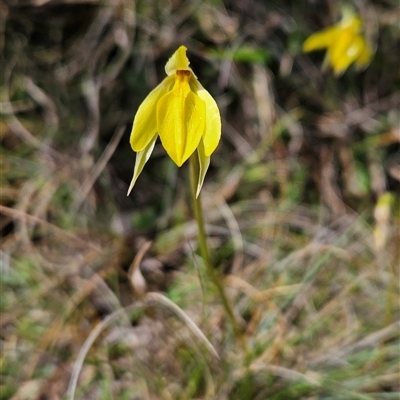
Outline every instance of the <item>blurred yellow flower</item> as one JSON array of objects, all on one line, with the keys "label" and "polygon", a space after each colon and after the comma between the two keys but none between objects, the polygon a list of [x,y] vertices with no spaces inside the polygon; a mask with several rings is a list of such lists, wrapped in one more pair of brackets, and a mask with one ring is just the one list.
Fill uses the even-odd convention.
[{"label": "blurred yellow flower", "polygon": [[134,119],[130,140],[131,147],[137,153],[133,177],[128,192],[128,196],[153,150],[157,137],[160,137],[162,145],[170,157],[179,167],[197,150],[200,167],[197,194],[200,192],[210,161],[210,156],[215,150],[219,142],[221,134],[221,123],[220,114],[216,102],[200,83],[190,67],[190,63],[186,55],[187,47],[180,46],[166,64],[165,69],[167,76],[145,99],[139,108]]},{"label": "blurred yellow flower", "polygon": [[374,216],[376,223],[373,231],[375,248],[379,251],[383,250],[388,242],[390,234],[390,226],[392,215],[392,209],[395,199],[394,195],[389,192],[385,192],[379,196],[377,203],[374,209]]},{"label": "blurred yellow flower", "polygon": [[303,52],[309,52],[326,48],[327,52],[324,65],[329,64],[331,65],[336,75],[343,73],[353,62],[360,68],[368,65],[372,56],[372,50],[370,46],[367,42],[363,34],[362,27],[362,22],[359,16],[351,12],[347,12],[343,16],[342,20],[338,23],[330,27],[324,29],[313,34],[303,43]]}]

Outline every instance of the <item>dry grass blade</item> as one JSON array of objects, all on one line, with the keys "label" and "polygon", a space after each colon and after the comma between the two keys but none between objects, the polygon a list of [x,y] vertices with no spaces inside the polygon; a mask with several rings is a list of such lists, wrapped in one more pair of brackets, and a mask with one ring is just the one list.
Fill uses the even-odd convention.
[{"label": "dry grass blade", "polygon": [[98,178],[106,166],[109,160],[114,153],[121,139],[125,129],[125,126],[119,126],[116,130],[114,134],[106,148],[94,167],[82,185],[74,202],[71,208],[73,214],[76,214]]},{"label": "dry grass blade", "polygon": [[220,360],[220,358],[216,350],[203,333],[188,315],[179,307],[173,302],[166,297],[160,293],[152,292],[146,294],[145,299],[148,303],[154,303],[162,305],[171,311],[179,317],[179,318],[190,330],[205,346],[208,350],[215,358],[215,359]]},{"label": "dry grass blade", "polygon": [[[352,353],[358,352],[372,347],[375,347],[388,340],[392,338],[400,335],[400,321],[397,321],[392,324],[376,332],[374,332],[364,338],[360,340],[355,343],[336,351],[334,355],[335,359],[339,359],[348,355]],[[326,355],[320,357],[312,362],[318,364],[324,363],[331,358],[331,355]]]},{"label": "dry grass blade", "polygon": [[26,76],[24,79],[26,90],[35,102],[41,106],[44,110],[44,116],[45,124],[49,127],[55,132],[59,127],[59,119],[57,113],[56,107],[53,100],[39,87],[38,87],[30,77]]},{"label": "dry grass blade", "polygon": [[[18,119],[15,115],[8,115],[5,119],[9,127],[14,133],[18,137],[29,146],[31,146],[40,150],[45,153],[58,154],[54,150],[47,145],[43,143],[38,139],[30,132],[24,126]],[[10,102],[10,107],[12,107],[11,104]]]},{"label": "dry grass blade", "polygon": [[[0,205],[0,213],[10,216],[15,219],[20,220],[27,221],[28,223],[37,224],[41,225],[41,226],[66,239],[72,240],[78,243],[82,244],[82,238],[79,237],[66,230],[63,229],[38,217],[29,214],[25,212]],[[97,246],[90,242],[86,243],[86,245],[97,250],[101,250]]]},{"label": "dry grass blade", "polygon": [[232,273],[236,273],[240,274],[243,266],[244,256],[244,244],[242,235],[240,229],[239,225],[232,211],[226,202],[221,197],[218,202],[218,209],[223,217],[225,219],[231,234],[233,243],[235,249],[235,253],[231,269]]},{"label": "dry grass blade", "polygon": [[82,84],[82,92],[86,102],[88,111],[88,119],[86,132],[82,136],[79,147],[82,155],[85,155],[92,151],[96,143],[97,145],[100,126],[100,111],[99,102],[100,86],[99,82],[95,82],[92,78]]},{"label": "dry grass blade", "polygon": [[145,280],[140,270],[140,265],[143,258],[152,245],[152,241],[146,241],[141,247],[138,252],[133,261],[129,269],[128,274],[129,280],[131,284],[135,294],[140,297],[145,293],[147,285]]},{"label": "dry grass blade", "polygon": [[[294,370],[279,366],[271,365],[264,363],[258,362],[254,362],[249,367],[250,371],[254,373],[267,372],[277,376],[281,377],[290,381],[304,381],[314,386],[320,386],[320,382],[316,379]],[[312,375],[316,375],[315,373]]]},{"label": "dry grass blade", "polygon": [[124,309],[120,309],[109,315],[105,319],[99,323],[96,327],[90,334],[82,347],[79,352],[71,373],[71,376],[66,394],[68,400],[72,400],[74,399],[78,381],[80,372],[82,368],[85,359],[90,349],[93,345],[96,340],[99,336],[106,328],[117,320],[121,316],[126,315],[130,312],[142,307],[139,303],[135,303],[130,306]]}]

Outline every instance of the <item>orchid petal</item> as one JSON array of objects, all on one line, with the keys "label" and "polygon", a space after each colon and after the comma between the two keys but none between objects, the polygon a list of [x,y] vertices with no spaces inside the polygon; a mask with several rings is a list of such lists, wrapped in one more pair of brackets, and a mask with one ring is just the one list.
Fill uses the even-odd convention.
[{"label": "orchid petal", "polygon": [[372,50],[370,45],[366,42],[364,42],[364,45],[358,56],[358,57],[355,62],[358,67],[364,67],[368,65],[371,60],[372,56]]},{"label": "orchid petal", "polygon": [[221,135],[221,119],[219,111],[217,104],[213,98],[207,90],[196,79],[192,79],[191,82],[195,92],[204,102],[206,106],[206,124],[203,136],[204,150],[205,156],[209,157],[215,150],[219,143]]},{"label": "orchid petal", "polygon": [[196,192],[196,198],[198,197],[202,188],[204,182],[205,176],[210,164],[210,157],[205,155],[205,149],[204,145],[203,140],[201,140],[197,149],[197,151],[199,162],[199,175]]},{"label": "orchid petal", "polygon": [[338,40],[336,44],[328,48],[328,52],[331,64],[336,74],[337,73],[342,73],[358,58],[361,53],[365,43],[364,39],[360,36],[356,36],[351,32],[343,32],[342,35],[341,40]]},{"label": "orchid petal", "polygon": [[138,177],[142,171],[144,166],[150,157],[153,151],[156,141],[158,135],[156,134],[142,151],[137,152],[135,164],[133,177],[128,190],[127,197],[130,193],[132,189],[135,184]]},{"label": "orchid petal", "polygon": [[173,76],[165,78],[153,91],[151,91],[140,106],[135,116],[130,138],[130,142],[132,149],[136,152],[143,151],[148,145],[154,137],[157,131],[157,121],[155,112],[158,101],[172,88],[174,80]]},{"label": "orchid petal", "polygon": [[191,72],[176,74],[176,81],[173,90],[163,96],[159,101],[157,107],[158,132],[163,146],[172,160],[180,167],[196,149],[204,132],[205,124],[206,110],[205,103],[196,94],[191,91],[189,83]]},{"label": "orchid petal", "polygon": [[313,34],[304,41],[303,48],[303,52],[310,52],[315,50],[319,50],[330,46],[336,41],[339,30],[337,26],[333,26],[324,29]]}]

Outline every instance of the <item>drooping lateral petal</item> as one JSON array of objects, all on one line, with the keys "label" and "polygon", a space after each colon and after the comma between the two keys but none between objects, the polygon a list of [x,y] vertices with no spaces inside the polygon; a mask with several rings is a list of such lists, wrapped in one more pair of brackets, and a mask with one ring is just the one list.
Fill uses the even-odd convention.
[{"label": "drooping lateral petal", "polygon": [[197,149],[197,151],[199,162],[199,175],[196,192],[196,198],[198,197],[202,188],[204,181],[206,173],[210,164],[210,157],[205,155],[205,150],[203,140],[201,140]]},{"label": "drooping lateral petal", "polygon": [[370,63],[372,56],[373,52],[369,43],[364,40],[364,45],[358,57],[355,62],[357,66],[361,68],[366,66]]},{"label": "drooping lateral petal", "polygon": [[319,31],[313,34],[304,41],[303,46],[303,52],[309,52],[329,47],[333,43],[334,43],[337,37],[339,30],[338,26],[332,26]]},{"label": "drooping lateral petal", "polygon": [[128,190],[127,197],[130,193],[132,189],[135,184],[138,177],[142,171],[145,164],[147,162],[153,151],[158,135],[156,134],[142,151],[137,152],[135,164],[133,177]]},{"label": "drooping lateral petal", "polygon": [[174,81],[174,76],[165,78],[153,91],[152,90],[139,107],[134,119],[133,125],[130,138],[130,142],[132,149],[136,152],[144,150],[157,132],[157,122],[156,111],[158,102],[170,89],[171,91]]},{"label": "drooping lateral petal", "polygon": [[157,110],[158,132],[163,146],[172,160],[180,167],[196,149],[204,132],[205,124],[206,108],[204,102],[194,93],[190,89],[188,81],[191,73],[183,70],[181,74],[176,73],[176,82],[174,88],[160,99],[157,106]]},{"label": "drooping lateral petal", "polygon": [[221,119],[219,111],[217,104],[214,99],[206,89],[202,86],[198,80],[192,78],[191,83],[193,87],[195,92],[204,102],[206,106],[206,123],[204,132],[203,136],[204,150],[205,155],[208,157],[214,152],[219,143],[221,135]]}]

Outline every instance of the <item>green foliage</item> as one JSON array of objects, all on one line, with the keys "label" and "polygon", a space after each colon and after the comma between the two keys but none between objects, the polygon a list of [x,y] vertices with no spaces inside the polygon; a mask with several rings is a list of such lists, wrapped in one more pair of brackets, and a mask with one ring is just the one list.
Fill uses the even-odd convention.
[{"label": "green foliage", "polygon": [[241,46],[236,49],[232,51],[226,51],[217,49],[208,51],[209,56],[216,59],[225,60],[231,60],[235,62],[260,63],[268,63],[272,58],[272,56],[268,49],[258,48],[247,46]]}]

